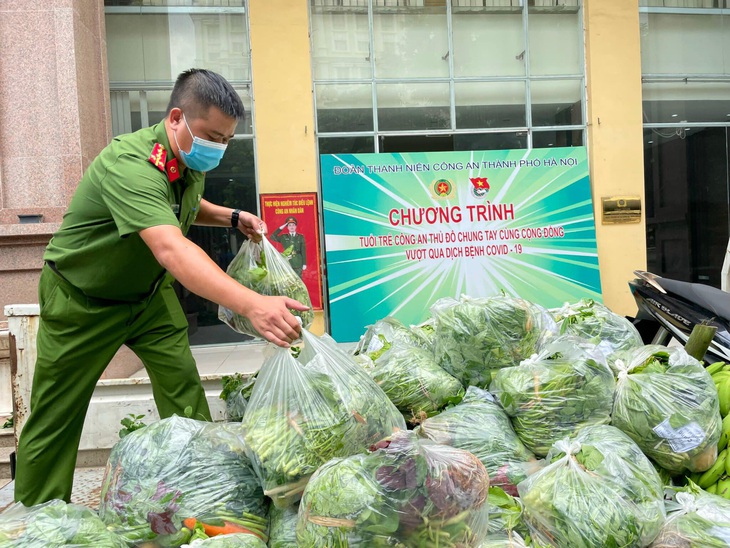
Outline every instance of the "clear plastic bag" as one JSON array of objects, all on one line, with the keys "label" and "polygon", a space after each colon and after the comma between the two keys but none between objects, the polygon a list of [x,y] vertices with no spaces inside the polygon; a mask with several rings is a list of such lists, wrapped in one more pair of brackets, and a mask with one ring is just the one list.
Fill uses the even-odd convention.
[{"label": "clear plastic bag", "polygon": [[327,335],[318,337],[305,329],[302,333],[301,353],[295,358],[289,350],[278,347],[271,348],[261,368],[242,422],[248,452],[265,494],[282,508],[299,500],[308,479],[315,470],[331,458],[347,456],[365,451],[370,445],[399,429],[405,429],[405,420],[385,394],[360,366]]},{"label": "clear plastic bag", "polygon": [[605,306],[590,299],[583,299],[574,303],[566,303],[562,308],[550,310],[558,323],[560,334],[570,334],[587,340],[597,345],[598,349],[608,358],[616,351],[625,350],[642,346],[643,342],[638,330],[626,318],[615,313]]},{"label": "clear plastic bag", "polygon": [[518,487],[524,510],[524,518],[532,532],[532,537],[542,543],[561,548],[579,548],[612,547],[636,548],[645,547],[657,536],[665,520],[664,493],[660,478],[648,459],[628,436],[612,426],[586,426],[575,437],[563,439],[554,445],[546,459],[550,464],[521,483]]},{"label": "clear plastic bag", "polygon": [[436,362],[432,354],[423,348],[415,347],[396,340],[388,350],[377,358],[372,367],[367,369],[371,377],[383,390],[388,397],[403,414],[408,422],[417,423],[435,414],[448,405],[458,403],[464,395],[464,390],[460,382],[441,368]]},{"label": "clear plastic bag", "polygon": [[462,296],[460,300],[449,298],[440,299],[429,309],[436,322],[433,349],[437,363],[466,386],[472,385],[487,388],[493,377],[493,373],[502,368],[513,366],[534,353],[543,334],[542,315],[531,303],[517,298],[502,295],[486,298],[473,298]]},{"label": "clear plastic bag", "polygon": [[421,343],[421,339],[409,328],[394,317],[388,316],[367,327],[365,334],[360,339],[354,350],[354,355],[359,355],[363,354],[375,361],[395,343],[400,343],[412,346],[417,346]]},{"label": "clear plastic bag", "polygon": [[553,443],[567,436],[573,435],[581,428],[588,425],[608,424],[611,419],[615,381],[602,353],[595,350],[590,351],[586,343],[569,336],[560,336],[545,346],[540,353],[516,366],[498,371],[490,388],[512,420],[515,431],[526,447],[542,458],[546,455]]},{"label": "clear plastic bag", "polygon": [[667,510],[667,519],[659,535],[651,545],[651,548],[725,548],[730,545],[730,501],[723,497],[708,493],[696,486],[690,486],[681,491],[671,492],[665,503]]},{"label": "clear plastic bag", "polygon": [[99,515],[108,526],[131,544],[154,539],[160,546],[178,546],[189,540],[192,530],[184,524],[185,520],[193,519],[203,523],[222,524],[229,522],[265,537],[268,523],[267,504],[247,456],[239,425],[232,423],[211,423],[173,416],[151,424],[126,436],[114,446],[110,455],[102,485]]},{"label": "clear plastic bag", "polygon": [[420,439],[411,432],[402,431],[378,443],[372,453],[329,461],[315,473],[306,488],[300,505],[297,532],[298,545],[310,548],[318,547],[365,548],[391,546],[407,548],[453,548],[477,545],[486,538],[489,512],[487,497],[489,482],[487,471],[479,460],[468,452]]},{"label": "clear plastic bag", "polygon": [[626,433],[640,446],[644,453],[662,467],[674,475],[687,471],[694,472],[706,471],[713,465],[718,456],[717,445],[722,432],[722,420],[719,408],[718,393],[712,378],[701,363],[690,356],[681,348],[672,348],[656,345],[647,346],[621,353],[613,366],[619,371],[611,423]]},{"label": "clear plastic bag", "polygon": [[240,534],[234,533],[214,536],[207,539],[201,539],[195,540],[188,545],[184,545],[184,548],[267,548],[267,544],[257,537],[249,534]]},{"label": "clear plastic bag", "polygon": [[426,419],[415,431],[418,435],[432,440],[437,443],[448,445],[471,452],[484,464],[490,476],[490,484],[501,488],[511,495],[517,495],[517,484],[526,478],[530,471],[538,467],[535,457],[522,443],[513,428],[510,419],[491,393],[474,386],[468,388],[463,400],[458,405],[448,408],[436,416]]},{"label": "clear plastic bag", "polygon": [[108,529],[102,521],[92,510],[80,505],[66,503],[60,500],[53,500],[31,507],[27,507],[17,502],[0,514],[0,547],[5,548],[67,547],[74,548],[89,547],[124,548],[128,545],[123,539]]},{"label": "clear plastic bag", "polygon": [[506,532],[504,533],[500,533],[490,534],[485,541],[484,540],[477,548],[527,548],[528,546],[523,538],[519,534],[512,532]]},{"label": "clear plastic bag", "polygon": [[[303,281],[294,271],[289,263],[275,247],[264,236],[259,243],[249,240],[244,241],[239,251],[227,268],[227,274],[244,286],[262,295],[271,296],[283,296],[292,298],[311,308],[304,312],[292,310],[293,315],[301,317],[303,327],[307,328],[311,326],[314,316],[308,291]],[[227,325],[238,332],[260,338],[264,338],[253,326],[248,318],[237,314],[221,305],[218,312],[218,318]]]},{"label": "clear plastic bag", "polygon": [[253,375],[237,373],[231,375],[224,375],[222,378],[223,389],[219,397],[224,400],[226,405],[225,416],[227,421],[236,422],[240,422],[244,414],[254,384],[256,379],[256,372]]},{"label": "clear plastic bag", "polygon": [[268,548],[298,548],[296,537],[296,529],[299,505],[296,504],[282,509],[272,504],[270,511],[270,533],[269,537]]}]

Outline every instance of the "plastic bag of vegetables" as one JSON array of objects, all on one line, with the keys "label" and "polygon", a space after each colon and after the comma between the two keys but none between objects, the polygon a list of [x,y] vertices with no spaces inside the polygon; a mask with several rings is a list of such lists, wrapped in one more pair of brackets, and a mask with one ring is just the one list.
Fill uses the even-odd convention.
[{"label": "plastic bag of vegetables", "polygon": [[525,446],[539,456],[545,456],[553,443],[576,432],[587,425],[609,424],[615,384],[613,375],[602,353],[583,341],[569,336],[561,336],[545,346],[541,352],[517,366],[499,370],[490,388],[512,420],[515,431]]},{"label": "plastic bag of vegetables", "polygon": [[418,435],[432,440],[437,443],[448,445],[471,452],[484,464],[490,476],[490,484],[501,488],[513,495],[517,495],[517,484],[526,478],[530,471],[538,466],[534,456],[522,443],[513,428],[510,419],[491,393],[474,386],[468,388],[462,402],[445,410],[436,416],[426,419],[415,431]]},{"label": "plastic bag of vegetables", "polygon": [[178,546],[189,541],[198,523],[208,533],[252,532],[265,539],[268,522],[266,501],[247,456],[239,425],[232,423],[211,423],[173,416],[151,424],[126,436],[112,448],[102,485],[99,515],[108,526],[131,544],[154,539],[160,546]]},{"label": "plastic bag of vegetables", "polygon": [[[294,271],[285,257],[264,236],[259,243],[249,239],[243,242],[237,254],[229,265],[226,271],[228,275],[244,286],[262,295],[289,297],[309,306],[309,310],[303,312],[291,310],[294,315],[301,318],[303,327],[307,328],[313,323],[314,316],[308,291],[303,281]],[[253,326],[248,318],[237,314],[227,308],[220,306],[218,312],[218,319],[238,332],[260,338],[264,338]]]},{"label": "plastic bag of vegetables", "polygon": [[261,368],[242,422],[248,454],[265,493],[279,506],[283,507],[298,501],[311,474],[321,465],[332,458],[347,456],[365,451],[373,443],[399,429],[405,429],[405,420],[381,389],[360,366],[327,335],[320,338],[303,328],[301,352],[295,358],[289,350],[278,347],[271,349]]},{"label": "plastic bag of vegetables", "polygon": [[354,350],[354,355],[364,354],[375,361],[395,343],[403,343],[410,346],[420,346],[421,340],[412,330],[397,319],[390,316],[384,318],[367,327],[365,334],[361,337]]},{"label": "plastic bag of vegetables", "polygon": [[468,452],[420,439],[411,432],[401,431],[375,445],[372,453],[331,460],[318,470],[307,485],[300,505],[297,529],[297,538],[300,546],[315,547],[369,547],[399,546],[405,548],[452,548],[478,545],[487,535],[488,515],[487,495],[489,484],[488,474],[479,460]]},{"label": "plastic bag of vegetables", "polygon": [[383,390],[388,397],[410,422],[417,423],[435,414],[448,405],[458,403],[464,395],[464,390],[460,382],[441,368],[436,362],[432,354],[424,349],[396,341],[382,354],[376,359],[372,367],[366,369],[372,378]]},{"label": "plastic bag of vegetables", "polygon": [[498,533],[490,534],[485,541],[479,544],[477,548],[526,548],[529,546],[523,538],[519,534],[512,532],[500,532]]},{"label": "plastic bag of vegetables", "polygon": [[615,366],[619,371],[612,417],[612,424],[626,433],[641,447],[644,453],[675,476],[687,470],[691,472],[701,472],[710,468],[717,458],[717,445],[722,432],[722,420],[719,409],[718,394],[712,378],[701,363],[690,356],[681,348],[672,348],[656,345],[648,345],[644,347],[620,353],[621,359],[616,360]]},{"label": "plastic bag of vegetables", "polygon": [[631,439],[612,425],[586,426],[575,437],[563,439],[554,445],[546,459],[550,464],[521,483],[518,487],[524,510],[524,518],[537,541],[561,548],[625,547],[646,547],[657,535],[664,522],[665,514],[662,483],[652,464]]},{"label": "plastic bag of vegetables", "polygon": [[267,544],[255,535],[240,533],[226,534],[210,537],[206,539],[197,539],[182,548],[267,548]]},{"label": "plastic bag of vegetables", "polygon": [[651,545],[651,548],[724,548],[730,545],[730,501],[722,497],[708,493],[695,485],[691,485],[683,489],[671,492],[665,503],[667,510],[667,520],[659,535]]},{"label": "plastic bag of vegetables", "polygon": [[87,547],[124,548],[128,545],[123,539],[108,529],[95,513],[84,506],[66,503],[60,500],[54,500],[31,507],[16,503],[0,514],[0,548],[74,547]]},{"label": "plastic bag of vegetables", "polygon": [[270,511],[270,520],[268,548],[298,548],[296,537],[296,529],[299,505],[296,504],[282,509],[272,504]]},{"label": "plastic bag of vegetables", "polygon": [[232,375],[224,375],[222,378],[222,391],[219,397],[224,400],[226,405],[225,416],[227,421],[237,422],[241,421],[255,382],[256,372],[252,375],[248,374],[235,373]]},{"label": "plastic bag of vegetables", "polygon": [[542,333],[541,315],[531,304],[521,299],[502,295],[488,298],[473,298],[462,296],[460,300],[449,298],[440,299],[429,309],[436,322],[433,350],[437,363],[466,386],[488,387],[496,370],[515,365],[535,352]]},{"label": "plastic bag of vegetables", "polygon": [[599,349],[607,358],[616,351],[629,349],[642,346],[643,342],[638,331],[626,318],[615,313],[605,306],[590,299],[583,299],[574,303],[566,303],[562,308],[550,310],[558,323],[560,334],[571,334],[587,340],[597,345]]}]

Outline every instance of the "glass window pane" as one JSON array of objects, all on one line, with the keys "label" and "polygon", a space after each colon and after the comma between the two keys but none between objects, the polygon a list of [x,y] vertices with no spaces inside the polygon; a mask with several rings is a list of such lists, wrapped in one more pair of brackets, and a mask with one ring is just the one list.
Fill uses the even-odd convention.
[{"label": "glass window pane", "polygon": [[720,276],[728,239],[728,169],[727,156],[730,151],[727,128],[692,128],[680,134],[665,128],[644,131],[645,186],[648,270],[659,275],[686,281],[699,282],[720,287]]},{"label": "glass window pane", "polygon": [[532,116],[532,122],[534,126],[572,125],[579,125],[583,124],[581,101],[583,85],[581,80],[550,80],[546,81],[535,81],[531,82]]},{"label": "glass window pane", "polygon": [[730,15],[643,13],[640,18],[642,67],[642,74],[730,74]]},{"label": "glass window pane", "polygon": [[643,84],[643,103],[645,123],[717,122],[730,123],[730,86],[725,82],[721,83],[699,82],[687,82],[679,78],[676,82],[648,82]]},{"label": "glass window pane", "polygon": [[569,147],[578,146],[583,146],[583,130],[567,130],[565,131],[537,131],[533,133],[533,148]]},{"label": "glass window pane", "polygon": [[192,67],[205,68],[219,73],[231,81],[251,81],[249,44],[244,11],[230,12],[203,11],[192,8],[189,13],[161,13],[145,11],[144,7],[137,7],[135,12],[115,11],[106,14],[107,51],[110,81],[159,82],[171,82],[183,71]]},{"label": "glass window pane", "polygon": [[311,11],[312,39],[312,62],[315,79],[340,79],[371,79],[371,65],[369,47],[369,27],[367,10],[353,11],[343,11],[342,7],[318,6],[314,4]]},{"label": "glass window pane", "polygon": [[522,149],[527,148],[527,132],[507,132],[503,133],[471,134],[454,134],[454,150],[499,150]]},{"label": "glass window pane", "polygon": [[345,154],[370,153],[374,152],[374,139],[371,135],[366,137],[342,137],[320,138],[318,141],[320,154]]},{"label": "glass window pane", "polygon": [[526,127],[526,109],[525,82],[466,82],[455,84],[456,120],[457,129],[466,128]]},{"label": "glass window pane", "polygon": [[329,85],[317,84],[315,88],[316,97],[318,132],[338,132],[373,131],[373,115],[372,84],[337,84]]},{"label": "glass window pane", "polygon": [[399,12],[374,12],[375,76],[379,78],[449,77],[449,54],[446,11],[445,4],[442,8],[430,8],[426,11],[422,10],[407,10]]},{"label": "glass window pane", "polygon": [[383,131],[400,130],[417,130],[446,129],[450,128],[449,87],[447,83],[429,83],[425,84],[385,84],[377,85],[378,117],[379,129]]},{"label": "glass window pane", "polygon": [[[168,90],[160,91],[131,90],[123,83],[113,83],[111,87],[112,132],[114,136],[135,131],[155,124],[164,119],[172,87]],[[245,117],[238,124],[236,128],[236,134],[251,135],[253,132],[251,110],[252,103],[249,88],[242,89],[237,89],[244,105]]]},{"label": "glass window pane", "polygon": [[537,75],[584,74],[582,52],[583,30],[578,11],[571,13],[530,13],[528,17],[528,24],[530,63],[530,74]]},{"label": "glass window pane", "polygon": [[525,74],[524,38],[522,13],[509,13],[495,14],[491,11],[479,11],[459,12],[455,6],[452,18],[454,61],[454,76],[459,77],[492,76],[519,76]]},{"label": "glass window pane", "polygon": [[[253,139],[234,139],[230,143],[221,163],[216,169],[207,173],[206,177],[205,198],[216,204],[258,213],[257,189],[255,179]],[[217,319],[218,305],[191,293],[179,286],[178,291],[182,304],[191,324],[190,341],[193,345],[220,343],[250,340],[252,338],[236,333]],[[187,237],[203,248],[220,267],[225,270],[237,252],[244,238],[240,232],[225,228],[193,226]]]}]

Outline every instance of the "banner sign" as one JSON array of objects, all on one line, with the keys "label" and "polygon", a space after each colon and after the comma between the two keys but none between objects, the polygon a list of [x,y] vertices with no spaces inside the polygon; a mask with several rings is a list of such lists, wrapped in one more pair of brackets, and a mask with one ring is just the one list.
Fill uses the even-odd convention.
[{"label": "banner sign", "polygon": [[429,316],[429,307],[440,297],[487,297],[503,292],[552,308],[584,297],[601,301],[601,294],[594,217],[585,147],[521,150],[385,154],[321,155],[323,211],[331,335],[339,342],[356,342],[369,325],[390,314],[407,325],[419,323]]},{"label": "banner sign", "polygon": [[308,291],[313,310],[322,310],[322,281],[320,271],[320,258],[319,231],[316,193],[293,193],[289,194],[264,194],[260,195],[261,205],[261,218],[266,223],[268,230],[267,236],[275,247],[286,256],[295,272],[302,278]]}]

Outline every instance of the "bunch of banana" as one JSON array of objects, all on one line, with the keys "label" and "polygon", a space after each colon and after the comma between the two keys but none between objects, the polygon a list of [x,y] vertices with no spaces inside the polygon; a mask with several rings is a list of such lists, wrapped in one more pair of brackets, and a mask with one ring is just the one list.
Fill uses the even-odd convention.
[{"label": "bunch of banana", "polygon": [[705,490],[724,497],[730,500],[730,449],[728,445],[730,438],[730,365],[723,362],[718,362],[708,366],[706,370],[710,373],[717,388],[720,405],[720,413],[723,418],[721,435],[718,445],[718,458],[712,467],[707,472],[690,474],[688,478]]},{"label": "bunch of banana", "polygon": [[[718,391],[718,395],[720,406],[720,413],[723,418],[730,414],[730,364],[726,364],[725,362],[716,362],[716,363],[709,365],[706,369],[711,376]],[[727,445],[727,440],[724,441]]]}]

